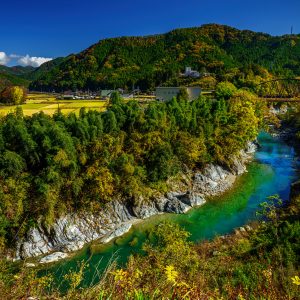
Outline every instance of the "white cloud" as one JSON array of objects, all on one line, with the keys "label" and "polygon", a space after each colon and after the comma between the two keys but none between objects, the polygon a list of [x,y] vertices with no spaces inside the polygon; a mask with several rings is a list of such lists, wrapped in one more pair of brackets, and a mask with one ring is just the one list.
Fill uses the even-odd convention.
[{"label": "white cloud", "polygon": [[[52,60],[52,58],[38,57],[32,57],[27,54],[26,56],[19,56],[19,59],[17,61],[20,65],[25,66],[29,66],[38,67],[42,64],[44,63]],[[14,55],[14,57],[17,57],[17,55]]]},{"label": "white cloud", "polygon": [[28,54],[24,56],[22,55],[15,54],[11,54],[9,55],[4,52],[0,51],[0,65],[14,65],[18,64],[24,66],[28,66],[39,67],[40,65],[53,59],[54,58],[39,57],[29,56]]},{"label": "white cloud", "polygon": [[12,58],[19,58],[23,56],[15,54],[14,54],[10,54],[9,57]]},{"label": "white cloud", "polygon": [[5,65],[10,61],[10,57],[4,52],[0,52],[0,65]]}]

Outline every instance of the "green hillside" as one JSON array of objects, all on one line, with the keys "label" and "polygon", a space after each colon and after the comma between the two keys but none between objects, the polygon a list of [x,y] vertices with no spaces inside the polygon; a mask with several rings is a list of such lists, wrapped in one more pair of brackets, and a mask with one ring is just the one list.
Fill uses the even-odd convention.
[{"label": "green hillside", "polygon": [[267,34],[254,32],[246,30],[242,31],[228,26],[209,24],[197,28],[177,29],[165,34],[142,37],[125,37],[101,40],[96,44],[76,55],[70,55],[57,67],[42,76],[30,85],[31,89],[54,89],[58,90],[75,89],[88,89],[95,90],[101,88],[130,88],[134,85],[144,90],[153,88],[158,85],[169,85],[180,84],[182,80],[179,73],[184,71],[185,66],[189,66],[201,72],[209,72],[215,74],[222,79],[229,77],[239,86],[245,75],[251,74],[263,76],[269,72],[278,76],[289,76],[300,75],[300,35],[271,36]]},{"label": "green hillside", "polygon": [[26,77],[26,75],[34,71],[37,68],[35,68],[31,66],[24,66],[26,67],[20,66],[16,66],[10,67],[2,65],[0,65],[0,73],[1,73],[18,76]]},{"label": "green hillside", "polygon": [[30,81],[21,77],[15,75],[4,73],[3,74],[0,70],[0,91],[5,87],[11,85],[17,85],[21,86],[28,87]]},{"label": "green hillside", "polygon": [[5,86],[12,85],[18,85],[28,87],[28,86],[30,82],[27,77],[27,75],[34,71],[36,69],[34,67],[28,66],[25,67],[21,66],[16,66],[10,67],[2,65],[0,65],[0,90],[2,90]]},{"label": "green hillside", "polygon": [[35,68],[31,66],[15,66],[11,67],[0,65],[0,90],[9,85],[18,85],[23,86],[28,88],[30,81],[37,79],[46,73],[57,67],[61,62],[66,59],[61,57],[52,60],[43,64],[39,68]]},{"label": "green hillside", "polygon": [[55,68],[67,58],[59,57],[55,59],[54,59],[43,64],[38,68],[34,68],[31,72],[26,74],[25,78],[29,80],[35,80],[39,78],[41,76]]}]

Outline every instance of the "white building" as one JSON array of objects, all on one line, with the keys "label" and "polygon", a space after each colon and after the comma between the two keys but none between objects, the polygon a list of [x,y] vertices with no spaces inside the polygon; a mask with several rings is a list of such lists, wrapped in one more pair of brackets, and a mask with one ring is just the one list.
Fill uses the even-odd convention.
[{"label": "white building", "polygon": [[186,89],[188,95],[188,99],[191,101],[197,99],[201,94],[201,88],[199,87],[157,87],[156,90],[155,95],[157,100],[164,101],[168,101],[172,99],[173,97],[177,97],[181,89]]},{"label": "white building", "polygon": [[200,77],[200,73],[197,71],[191,69],[193,68],[189,67],[187,67],[186,66],[185,71],[183,75],[185,77],[199,78]]}]

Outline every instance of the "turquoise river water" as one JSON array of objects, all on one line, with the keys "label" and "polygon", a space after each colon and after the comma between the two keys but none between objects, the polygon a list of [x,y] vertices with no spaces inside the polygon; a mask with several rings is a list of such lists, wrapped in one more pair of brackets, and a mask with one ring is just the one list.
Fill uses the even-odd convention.
[{"label": "turquoise river water", "polygon": [[165,214],[152,217],[133,226],[130,232],[105,245],[95,244],[87,246],[81,251],[69,259],[59,262],[45,270],[41,271],[44,274],[49,272],[54,274],[59,283],[62,276],[71,270],[75,270],[79,268],[80,262],[89,262],[84,274],[83,287],[97,282],[101,273],[112,260],[117,260],[117,263],[121,265],[125,263],[130,254],[136,253],[140,253],[142,244],[148,237],[149,231],[157,224],[163,221],[175,222],[191,233],[190,241],[199,242],[205,239],[210,239],[217,235],[222,235],[230,233],[236,228],[242,226],[256,218],[256,212],[259,208],[259,204],[264,201],[269,195],[279,194],[281,198],[285,201],[289,200],[290,187],[291,183],[297,179],[299,174],[299,163],[295,156],[294,149],[266,133],[261,133],[258,138],[259,142],[261,146],[255,154],[254,159],[248,166],[248,172],[238,178],[233,188],[221,196],[212,198],[204,205],[200,207],[192,209],[188,213],[180,215],[174,214]]}]

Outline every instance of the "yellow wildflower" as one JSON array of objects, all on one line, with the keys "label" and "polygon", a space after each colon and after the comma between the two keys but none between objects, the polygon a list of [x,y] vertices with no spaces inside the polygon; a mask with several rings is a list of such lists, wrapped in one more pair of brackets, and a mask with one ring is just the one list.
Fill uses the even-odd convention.
[{"label": "yellow wildflower", "polygon": [[127,274],[127,272],[122,269],[118,269],[120,270],[115,270],[117,271],[113,272],[114,278],[116,282],[121,281],[122,281],[126,278]]},{"label": "yellow wildflower", "polygon": [[142,276],[142,272],[138,269],[136,269],[134,273],[134,277],[137,279],[141,277]]},{"label": "yellow wildflower", "polygon": [[189,286],[186,282],[182,281],[178,283],[177,284],[178,287],[182,287],[189,288]]},{"label": "yellow wildflower", "polygon": [[262,271],[262,272],[265,278],[269,281],[271,280],[272,276],[272,269],[270,268],[268,269]]},{"label": "yellow wildflower", "polygon": [[165,268],[165,274],[167,275],[167,279],[169,282],[176,283],[176,280],[178,276],[178,272],[174,270],[174,266],[170,265]]},{"label": "yellow wildflower", "polygon": [[291,279],[293,283],[294,284],[299,286],[300,284],[300,280],[299,276],[295,276],[291,278]]}]

